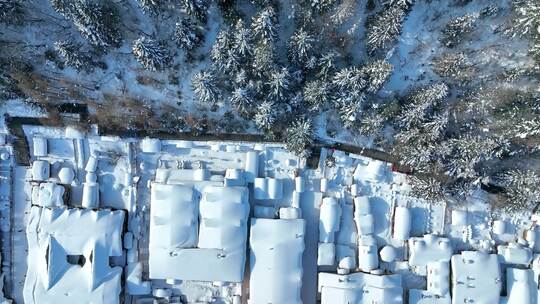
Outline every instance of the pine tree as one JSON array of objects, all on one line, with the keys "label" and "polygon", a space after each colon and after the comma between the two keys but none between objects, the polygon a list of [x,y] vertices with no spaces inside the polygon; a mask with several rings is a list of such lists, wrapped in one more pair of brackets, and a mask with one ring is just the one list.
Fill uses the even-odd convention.
[{"label": "pine tree", "polygon": [[397,38],[401,31],[402,24],[405,18],[405,11],[403,7],[398,5],[393,5],[376,16],[372,22],[367,25],[367,39],[368,45],[371,51],[386,47]]},{"label": "pine tree", "polygon": [[329,84],[325,81],[317,80],[306,82],[306,83],[303,89],[304,100],[310,110],[315,111],[321,111],[330,100],[331,94],[331,89]]},{"label": "pine tree", "polygon": [[445,197],[445,191],[441,183],[435,179],[431,177],[422,177],[422,178],[412,175],[408,180],[411,186],[411,196],[416,197],[430,201],[430,203],[437,203],[442,201]]},{"label": "pine tree", "polygon": [[146,36],[142,36],[133,42],[132,51],[135,57],[140,64],[146,69],[152,71],[162,70],[168,66],[171,60],[171,58],[168,52],[162,44],[155,40]]},{"label": "pine tree", "polygon": [[252,55],[253,51],[253,39],[250,28],[246,28],[242,20],[238,20],[235,26],[234,35],[234,45],[233,49],[234,49],[238,57],[244,59],[248,56]]},{"label": "pine tree", "polygon": [[313,0],[309,2],[311,2],[311,6],[316,9],[319,13],[322,13],[327,11],[333,7],[336,2],[335,0]]},{"label": "pine tree", "polygon": [[22,17],[23,11],[20,0],[0,0],[0,23],[5,23],[7,24],[16,23],[20,21]]},{"label": "pine tree", "polygon": [[265,43],[265,41],[273,41],[277,36],[277,17],[274,8],[271,6],[266,7],[253,17],[252,24],[252,28],[255,36]]},{"label": "pine tree", "polygon": [[339,112],[340,117],[341,121],[346,128],[351,128],[355,126],[358,122],[360,117],[363,105],[365,101],[365,95],[362,93],[354,92],[351,94],[347,94],[341,95],[337,98],[336,102],[336,106]]},{"label": "pine tree", "polygon": [[309,59],[312,55],[313,50],[315,42],[315,38],[310,35],[303,29],[299,29],[292,35],[289,41],[288,47],[289,57],[291,61],[301,66],[305,64]]},{"label": "pine tree", "polygon": [[118,46],[121,41],[121,36],[118,27],[119,21],[118,12],[111,2],[83,0],[51,0],[53,8],[73,23],[84,38],[97,47],[101,47]]},{"label": "pine tree", "polygon": [[160,10],[164,8],[169,2],[170,1],[164,0],[138,0],[140,6],[143,11],[143,12],[151,14],[158,14]]},{"label": "pine tree", "polygon": [[91,57],[85,54],[81,51],[82,45],[78,44],[68,41],[59,41],[54,43],[54,47],[63,60],[66,65],[74,68],[78,71],[84,71],[88,72],[92,70],[92,61]]},{"label": "pine tree", "polygon": [[207,0],[180,0],[180,5],[182,9],[187,15],[191,16],[204,23],[206,23],[207,19],[207,13],[209,6],[209,4]]},{"label": "pine tree", "polygon": [[540,202],[540,175],[531,170],[512,170],[503,174],[502,178],[506,191],[507,201],[503,208],[504,210],[509,211],[531,212]]},{"label": "pine tree", "polygon": [[386,5],[390,7],[393,6],[400,6],[406,8],[407,8],[412,5],[413,1],[411,0],[388,0],[386,3]]},{"label": "pine tree", "polygon": [[393,71],[393,67],[390,63],[385,60],[377,60],[370,63],[362,68],[363,72],[367,77],[367,86],[366,90],[370,93],[375,93],[379,91],[383,85],[388,79]]},{"label": "pine tree", "polygon": [[203,35],[201,31],[197,25],[189,19],[185,18],[176,23],[173,38],[178,45],[182,48],[188,51],[192,50],[200,45],[203,39]]},{"label": "pine tree", "polygon": [[514,21],[515,23],[514,27],[521,36],[530,35],[540,35],[540,1],[536,0],[527,0],[516,2],[515,10],[517,15]]},{"label": "pine tree", "polygon": [[367,84],[366,79],[366,75],[362,70],[355,67],[348,67],[343,69],[342,69],[335,74],[332,81],[333,85],[337,88],[338,92],[343,93],[348,93],[347,91],[359,92],[365,89]]},{"label": "pine tree", "polygon": [[245,116],[249,114],[252,110],[254,106],[253,93],[249,87],[237,87],[232,93],[229,99],[229,101],[240,115]]},{"label": "pine tree", "polygon": [[310,153],[309,147],[313,145],[314,141],[314,132],[311,120],[308,118],[300,118],[292,123],[290,127],[286,129],[286,138],[285,145],[286,149],[292,152],[300,157],[309,157]]},{"label": "pine tree", "polygon": [[465,53],[460,52],[458,53],[451,53],[445,54],[438,59],[434,60],[434,71],[437,75],[445,77],[450,77],[454,79],[461,80],[465,80],[469,74],[468,69],[470,65],[469,61]]},{"label": "pine tree", "polygon": [[359,130],[361,134],[368,136],[377,137],[383,129],[385,120],[384,120],[383,116],[378,113],[374,110],[370,110],[372,111],[367,111],[363,112],[359,122]]},{"label": "pine tree", "polygon": [[276,62],[276,58],[275,47],[273,43],[263,43],[259,42],[256,46],[254,50],[253,62],[252,63],[255,74],[262,75],[267,73],[270,71],[275,69]]},{"label": "pine tree", "polygon": [[419,90],[413,93],[408,99],[408,105],[404,109],[399,117],[398,116],[400,126],[407,129],[425,122],[427,116],[430,110],[448,94],[448,88],[446,84],[442,83],[438,83]]},{"label": "pine tree", "polygon": [[221,96],[221,92],[217,85],[217,80],[215,76],[212,72],[208,71],[201,71],[194,76],[192,80],[192,84],[193,90],[200,103],[208,103],[212,104],[216,103]]},{"label": "pine tree", "polygon": [[497,151],[501,144],[498,140],[488,137],[488,138],[467,134],[457,138],[448,140],[448,143],[451,149],[449,149],[450,155],[447,155],[444,163],[446,171],[446,174],[455,178],[472,179],[476,179],[479,175],[475,167],[481,162],[490,160],[497,156]]},{"label": "pine tree", "polygon": [[270,73],[269,78],[267,83],[269,90],[268,94],[271,99],[278,102],[283,100],[288,92],[290,84],[291,77],[289,71],[285,68],[281,68]]},{"label": "pine tree", "polygon": [[212,47],[210,55],[212,59],[214,65],[219,71],[226,72],[230,72],[236,70],[240,66],[240,61],[235,50],[233,46],[232,34],[227,30],[222,30],[218,35],[216,41]]},{"label": "pine tree", "polygon": [[448,47],[453,47],[461,42],[466,36],[466,34],[471,32],[475,29],[478,18],[478,14],[466,14],[466,15],[456,18],[450,21],[442,31],[442,42]]},{"label": "pine tree", "polygon": [[327,52],[329,53],[324,54],[318,59],[317,66],[319,70],[318,75],[319,76],[323,79],[330,79],[333,73],[335,72],[336,68],[336,61],[339,55],[334,51]]},{"label": "pine tree", "polygon": [[271,130],[277,118],[277,112],[276,114],[275,104],[271,101],[266,100],[262,103],[259,106],[254,117],[254,121],[256,125],[259,129],[267,132]]}]

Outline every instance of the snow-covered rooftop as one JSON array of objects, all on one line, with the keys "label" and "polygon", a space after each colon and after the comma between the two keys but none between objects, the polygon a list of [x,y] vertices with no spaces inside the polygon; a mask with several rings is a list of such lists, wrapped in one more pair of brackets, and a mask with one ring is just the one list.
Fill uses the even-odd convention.
[{"label": "snow-covered rooftop", "polygon": [[245,248],[247,229],[247,219],[249,212],[248,194],[246,187],[227,187],[212,185],[207,186],[202,190],[202,200],[191,186],[174,184],[168,185],[153,183],[152,188],[149,255],[150,279],[173,279],[207,281],[241,282],[243,277],[245,257]]},{"label": "snow-covered rooftop", "polygon": [[249,284],[250,288],[249,303],[253,304],[266,303],[280,303],[285,304],[302,303],[300,297],[300,291],[302,284],[302,255],[304,248],[305,222],[301,219],[291,220],[252,218],[250,234],[250,263],[251,271]]},{"label": "snow-covered rooftop", "polygon": [[70,209],[58,208],[52,209],[37,207],[32,207],[27,228],[28,248],[28,266],[27,277],[24,287],[24,303],[102,303],[106,298],[108,303],[120,303],[122,267],[110,266],[109,257],[122,256],[122,231],[124,216],[123,211]]},{"label": "snow-covered rooftop", "polygon": [[320,272],[319,275],[319,290],[321,293],[321,304],[346,303],[379,303],[392,304],[403,303],[403,293],[401,275],[397,274],[389,275],[377,275],[366,273],[355,273],[344,275]]},{"label": "snow-covered rooftop", "polygon": [[460,254],[452,256],[451,262],[452,272],[452,303],[475,303],[484,304],[499,303],[502,284],[502,280],[498,257],[496,254],[489,254],[477,251],[464,251]]}]

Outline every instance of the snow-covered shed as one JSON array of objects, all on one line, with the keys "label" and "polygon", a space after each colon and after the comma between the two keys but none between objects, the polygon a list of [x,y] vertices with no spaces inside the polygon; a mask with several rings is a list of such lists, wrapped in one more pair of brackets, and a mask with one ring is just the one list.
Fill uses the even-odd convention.
[{"label": "snow-covered shed", "polygon": [[334,242],[335,233],[339,230],[340,220],[342,211],[339,203],[337,199],[333,197],[325,197],[320,207],[319,235],[319,242],[325,242],[330,243]]},{"label": "snow-covered shed", "polygon": [[121,290],[121,283],[122,267],[110,267],[109,261],[110,257],[122,255],[122,231],[124,216],[123,211],[72,209],[58,208],[52,209],[33,206],[30,211],[29,222],[27,228],[28,250],[28,268],[23,293],[25,303],[103,303],[103,299],[107,299],[107,303],[119,303],[119,297]]},{"label": "snow-covered shed", "polygon": [[403,293],[401,275],[397,274],[387,275],[377,275],[360,272],[344,275],[320,272],[318,280],[318,289],[321,294],[321,304],[348,303],[377,303],[392,304],[403,303]]},{"label": "snow-covered shed", "polygon": [[501,261],[507,264],[523,265],[527,266],[532,262],[533,256],[532,250],[517,243],[511,243],[507,245],[500,245],[497,247],[497,251],[500,257],[501,257]]},{"label": "snow-covered shed", "polygon": [[412,222],[412,218],[410,210],[405,207],[399,206],[395,208],[394,218],[393,233],[394,239],[402,241],[409,239]]},{"label": "snow-covered shed", "polygon": [[450,291],[450,264],[446,261],[427,262],[427,290],[411,289],[409,291],[409,303],[420,304],[450,304],[451,300]]},{"label": "snow-covered shed", "polygon": [[202,198],[199,202],[192,186],[180,185],[166,185],[154,183],[151,190],[149,261],[150,279],[174,279],[208,281],[241,282],[244,274],[245,254],[245,246],[247,235],[247,219],[249,212],[248,192],[246,187],[226,187],[215,185],[209,185],[202,190]]},{"label": "snow-covered shed", "polygon": [[433,234],[426,234],[422,238],[416,237],[409,239],[409,263],[415,272],[421,275],[426,275],[428,262],[449,262],[453,253],[451,244],[449,239],[437,236]]},{"label": "snow-covered shed", "polygon": [[499,303],[502,284],[501,272],[497,254],[489,254],[478,251],[464,251],[460,254],[451,257],[452,281],[452,303],[467,303],[486,304]]},{"label": "snow-covered shed", "polygon": [[263,178],[254,178],[254,198],[262,200],[272,200],[281,199],[283,195],[283,181],[280,179],[267,177]]},{"label": "snow-covered shed", "polygon": [[248,303],[255,304],[264,303],[289,304],[302,303],[300,296],[303,270],[302,265],[302,256],[304,249],[304,243],[305,223],[303,219],[288,220],[276,219],[257,219],[253,218],[251,223],[250,242],[250,297]]}]

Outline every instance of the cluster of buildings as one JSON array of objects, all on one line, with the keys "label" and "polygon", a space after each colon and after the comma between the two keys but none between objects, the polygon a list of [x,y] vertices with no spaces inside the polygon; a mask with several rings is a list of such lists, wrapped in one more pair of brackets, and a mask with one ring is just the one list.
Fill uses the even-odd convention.
[{"label": "cluster of buildings", "polygon": [[[540,251],[539,233],[534,219],[520,221],[510,218],[493,218],[483,204],[476,202],[466,207],[453,209],[410,197],[405,175],[391,170],[386,163],[335,150],[322,149],[317,167],[307,167],[306,160],[296,157],[277,144],[234,142],[203,142],[109,137],[83,133],[70,128],[63,129],[29,125],[25,129],[32,163],[27,167],[15,164],[10,146],[0,142],[0,173],[8,175],[0,181],[0,203],[13,197],[11,207],[2,208],[2,257],[8,257],[1,270],[6,276],[5,293],[17,303],[239,303],[262,304],[313,303],[427,304],[464,303],[539,303]],[[24,214],[24,242],[15,241],[17,235],[6,220],[22,210]],[[17,166],[22,173],[10,176]],[[13,242],[4,242],[9,233]]]}]

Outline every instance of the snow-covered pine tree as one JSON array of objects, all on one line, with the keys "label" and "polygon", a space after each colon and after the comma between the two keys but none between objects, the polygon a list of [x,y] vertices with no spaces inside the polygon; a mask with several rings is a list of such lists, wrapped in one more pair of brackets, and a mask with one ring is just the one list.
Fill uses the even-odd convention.
[{"label": "snow-covered pine tree", "polygon": [[259,75],[267,74],[269,71],[274,70],[276,63],[276,59],[275,46],[273,42],[267,43],[260,42],[255,45],[252,65],[255,73]]},{"label": "snow-covered pine tree", "polygon": [[269,90],[268,95],[273,101],[278,102],[282,101],[286,96],[288,92],[291,80],[291,76],[287,68],[282,68],[272,71],[269,75],[267,84]]},{"label": "snow-covered pine tree", "polygon": [[414,126],[418,126],[425,121],[429,111],[431,109],[440,101],[448,95],[448,86],[443,83],[437,83],[421,89],[413,93],[408,99],[408,105],[404,107],[404,109],[398,119],[398,124],[403,128],[408,129]]},{"label": "snow-covered pine tree", "polygon": [[21,5],[20,0],[0,0],[0,23],[4,23],[9,24],[19,22],[23,14],[23,10]]},{"label": "snow-covered pine tree", "polygon": [[83,45],[69,41],[58,41],[53,45],[56,51],[64,61],[65,65],[72,67],[78,71],[84,71],[88,72],[92,70],[93,66],[91,57],[85,54],[81,50]]},{"label": "snow-covered pine tree", "polygon": [[512,170],[505,173],[502,177],[506,191],[507,200],[506,204],[502,207],[505,210],[514,212],[519,211],[531,212],[540,202],[540,175],[532,170]]},{"label": "snow-covered pine tree", "polygon": [[331,88],[327,81],[315,79],[317,80],[307,81],[304,86],[303,91],[304,100],[310,110],[317,112],[320,111],[329,103],[331,95]]},{"label": "snow-covered pine tree", "polygon": [[234,43],[233,39],[231,32],[226,29],[221,31],[218,35],[216,40],[213,45],[210,53],[213,63],[217,70],[224,72],[230,72],[235,70],[239,67],[240,61],[234,48],[233,49]]},{"label": "snow-covered pine tree", "polygon": [[146,13],[153,14],[158,14],[160,10],[164,8],[169,2],[168,0],[138,0],[140,8]]},{"label": "snow-covered pine tree", "polygon": [[266,100],[258,106],[254,117],[254,121],[257,128],[266,132],[270,131],[274,125],[276,121],[277,117],[277,113],[274,102]]},{"label": "snow-covered pine tree", "polygon": [[183,18],[178,22],[176,23],[173,38],[178,45],[185,50],[190,51],[197,47],[201,44],[203,37],[202,31],[200,30],[199,26],[187,18]]},{"label": "snow-covered pine tree", "polygon": [[216,103],[221,96],[221,92],[217,85],[217,80],[213,72],[209,71],[201,71],[194,76],[192,80],[192,84],[193,90],[199,102],[204,103],[208,103],[212,104]]},{"label": "snow-covered pine tree", "polygon": [[292,123],[292,125],[285,130],[286,138],[285,145],[286,149],[292,152],[300,157],[309,157],[312,152],[308,149],[313,145],[314,139],[314,132],[311,119],[307,118],[300,118]]},{"label": "snow-covered pine tree", "polygon": [[348,94],[346,93],[338,94],[338,98],[336,100],[336,107],[339,113],[341,121],[346,128],[351,128],[356,126],[359,121],[362,110],[362,107],[366,99],[363,93],[353,91]]},{"label": "snow-covered pine tree", "polygon": [[207,19],[207,14],[209,6],[209,1],[207,0],[180,0],[180,6],[183,11],[188,15],[193,17],[203,23],[206,23]]},{"label": "snow-covered pine tree", "polygon": [[536,0],[526,0],[524,1],[515,1],[515,10],[517,15],[514,21],[515,22],[514,26],[518,34],[522,36],[529,35],[540,35],[540,1]]},{"label": "snow-covered pine tree", "polygon": [[232,93],[229,99],[230,104],[233,106],[240,115],[245,116],[249,114],[253,110],[254,106],[253,93],[249,87],[237,87]]},{"label": "snow-covered pine tree", "polygon": [[413,175],[412,174],[408,180],[410,184],[411,188],[411,196],[427,200],[431,203],[437,204],[441,202],[445,197],[445,191],[441,183],[435,179],[431,177],[419,177]]},{"label": "snow-covered pine tree", "polygon": [[107,1],[75,0],[50,0],[53,8],[74,24],[83,37],[95,46],[100,47],[118,46],[121,41],[121,35],[118,28],[119,20],[118,13],[112,2]]},{"label": "snow-covered pine tree", "polygon": [[319,13],[322,13],[328,11],[331,7],[332,9],[333,5],[337,2],[334,0],[311,0],[311,6],[316,9]]},{"label": "snow-covered pine tree", "polygon": [[318,74],[321,78],[326,80],[331,78],[336,69],[336,61],[339,55],[339,54],[334,51],[330,51],[330,52],[323,54],[318,60],[317,64],[318,70]]},{"label": "snow-covered pine tree", "polygon": [[234,45],[233,49],[234,49],[238,57],[244,60],[248,56],[252,55],[253,51],[253,37],[250,29],[245,26],[242,20],[238,20],[235,25],[234,32]]},{"label": "snow-covered pine tree", "polygon": [[251,26],[256,37],[260,39],[264,44],[267,41],[273,41],[277,36],[277,17],[274,9],[271,5],[262,10],[253,17],[252,24]]},{"label": "snow-covered pine tree", "polygon": [[471,32],[475,29],[479,14],[467,14],[456,18],[450,21],[442,31],[442,42],[448,47],[453,47],[460,43],[466,36],[466,34]]},{"label": "snow-covered pine tree", "polygon": [[297,64],[302,68],[312,55],[315,42],[315,38],[307,33],[304,29],[300,29],[295,31],[291,37],[288,44],[288,51],[289,57],[292,62]]},{"label": "snow-covered pine tree", "polygon": [[479,174],[476,170],[476,166],[481,162],[490,160],[497,156],[497,150],[501,147],[501,142],[493,138],[487,137],[483,137],[467,134],[460,137],[449,140],[448,143],[451,149],[449,149],[450,153],[444,161],[446,172],[446,174],[455,178],[474,179],[478,178]]},{"label": "snow-covered pine tree", "polygon": [[368,64],[362,68],[363,72],[367,77],[367,85],[366,90],[370,93],[375,93],[379,91],[383,85],[388,79],[393,71],[393,67],[388,61],[384,60],[377,60]]},{"label": "snow-covered pine tree", "polygon": [[367,33],[366,35],[369,48],[372,51],[386,47],[397,38],[401,30],[402,24],[405,18],[406,13],[404,7],[397,5],[393,5],[379,13],[367,26]]},{"label": "snow-covered pine tree", "polygon": [[366,76],[363,70],[354,67],[348,67],[342,69],[335,74],[332,80],[333,86],[337,88],[338,92],[348,93],[346,91],[352,91],[359,92],[365,89],[367,84],[366,80]]},{"label": "snow-covered pine tree", "polygon": [[529,53],[532,57],[537,63],[537,65],[540,65],[540,39],[537,39],[537,41],[533,41],[532,44],[532,45],[529,50]]},{"label": "snow-covered pine tree", "polygon": [[170,55],[165,47],[159,42],[149,37],[145,36],[141,36],[133,42],[132,51],[135,57],[140,64],[146,69],[152,71],[162,70],[168,66],[171,60]]},{"label": "snow-covered pine tree", "polygon": [[401,6],[405,8],[407,8],[412,5],[413,1],[414,0],[388,0],[387,2],[386,0],[386,5],[390,7],[393,6]]},{"label": "snow-covered pine tree", "polygon": [[445,77],[450,77],[454,79],[459,80],[464,79],[468,74],[467,72],[470,65],[469,61],[466,55],[462,51],[457,53],[448,53],[443,55],[439,58],[434,61],[434,71],[437,75]]},{"label": "snow-covered pine tree", "polygon": [[375,137],[379,136],[384,126],[385,121],[383,116],[375,110],[367,111],[362,113],[359,123],[359,129],[360,133],[366,136],[370,136]]}]

